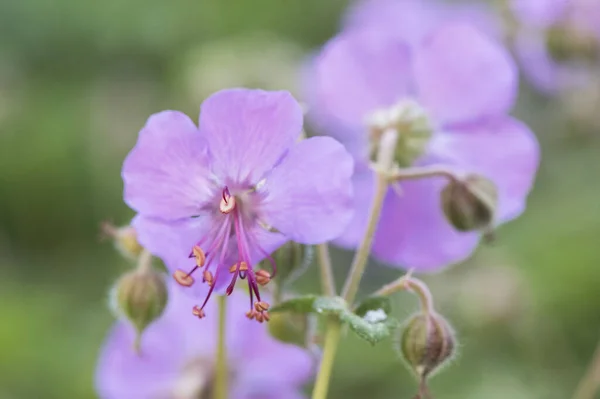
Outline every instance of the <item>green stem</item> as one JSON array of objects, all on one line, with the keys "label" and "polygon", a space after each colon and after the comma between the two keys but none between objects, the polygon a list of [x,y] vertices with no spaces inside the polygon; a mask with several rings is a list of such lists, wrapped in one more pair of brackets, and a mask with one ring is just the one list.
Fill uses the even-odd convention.
[{"label": "green stem", "polygon": [[422,311],[425,313],[432,313],[434,309],[433,306],[433,298],[426,284],[420,280],[412,277],[410,272],[391,283],[385,285],[373,294],[375,296],[387,296],[402,290],[406,290],[414,292],[418,296],[421,303]]},{"label": "green stem", "polygon": [[334,297],[332,296],[336,296],[336,289],[334,276],[333,274],[331,260],[327,243],[324,243],[317,245],[317,255],[319,263],[321,275],[321,280],[322,288],[324,295]]},{"label": "green stem", "polygon": [[144,272],[150,270],[152,265],[152,254],[148,251],[144,249],[140,254],[138,257],[137,266],[137,270],[141,272]]},{"label": "green stem", "polygon": [[449,180],[454,180],[457,178],[453,172],[446,168],[442,166],[430,165],[432,166],[416,167],[412,167],[404,169],[397,170],[391,173],[389,177],[390,181],[398,181],[420,179],[431,177],[443,177]]},{"label": "green stem", "polygon": [[375,189],[367,226],[363,239],[354,257],[351,268],[345,283],[342,293],[343,297],[350,306],[353,302],[357,293],[360,282],[366,268],[368,259],[374,239],[375,234],[389,185],[389,176],[394,164],[394,153],[398,138],[398,132],[392,129],[385,131],[381,140],[377,157],[376,170],[377,175]]},{"label": "green stem", "polygon": [[[352,303],[356,295],[360,281],[365,270],[377,225],[389,184],[389,174],[394,165],[394,155],[398,138],[398,132],[394,129],[388,129],[383,134],[378,148],[377,161],[375,167],[377,176],[374,197],[369,216],[367,228],[362,241],[354,257],[349,275],[347,276],[342,295],[348,304]],[[342,329],[340,321],[331,317],[328,322],[323,348],[323,356],[313,391],[312,399],[326,399],[336,353],[341,335]]]},{"label": "green stem", "polygon": [[228,377],[227,356],[225,340],[226,342],[226,296],[218,296],[218,338],[216,360],[216,370],[215,393],[215,399],[227,399],[228,395],[227,389],[228,387]]},{"label": "green stem", "polygon": [[328,321],[324,344],[323,353],[320,367],[312,394],[312,399],[326,399],[330,380],[336,353],[341,334],[341,325],[339,321],[333,318]]},{"label": "green stem", "polygon": [[600,341],[599,343],[592,361],[585,374],[582,378],[572,399],[591,399],[595,398],[595,394],[600,390]]}]

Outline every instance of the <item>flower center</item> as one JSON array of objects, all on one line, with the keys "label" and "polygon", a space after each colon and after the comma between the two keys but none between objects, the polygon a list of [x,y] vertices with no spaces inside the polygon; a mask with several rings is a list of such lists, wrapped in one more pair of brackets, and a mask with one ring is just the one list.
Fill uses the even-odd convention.
[{"label": "flower center", "polygon": [[[245,202],[241,200],[249,195],[235,197],[226,186],[222,191],[218,207],[218,213],[215,211],[213,224],[206,235],[199,240],[192,248],[188,258],[195,258],[196,265],[188,272],[179,269],[172,275],[178,283],[185,287],[191,287],[196,282],[193,276],[198,270],[202,270],[202,282],[209,285],[209,291],[202,305],[193,307],[193,314],[200,318],[206,317],[204,309],[213,291],[217,281],[222,273],[231,273],[231,280],[226,290],[227,296],[232,293],[238,278],[242,280],[247,280],[250,296],[250,309],[245,315],[250,319],[254,319],[259,322],[268,321],[270,317],[268,313],[269,304],[261,300],[258,286],[267,284],[276,273],[276,266],[272,257],[260,247],[252,232],[252,223],[256,223],[255,217],[243,209]],[[254,270],[251,258],[251,249],[257,250],[271,262],[273,274],[265,270]],[[231,240],[235,238],[235,246]],[[232,258],[237,260],[231,264]]]},{"label": "flower center", "polygon": [[558,24],[550,28],[546,33],[546,46],[552,58],[557,61],[569,61],[592,62],[597,61],[600,56],[600,45],[594,33],[582,26],[572,23]]},{"label": "flower center", "polygon": [[389,129],[393,129],[397,131],[399,135],[395,152],[395,159],[401,167],[410,167],[425,151],[433,133],[433,125],[425,109],[412,99],[405,99],[400,101],[388,108],[378,110],[369,115],[366,121],[370,131],[371,151],[371,155],[375,154],[384,131]]}]

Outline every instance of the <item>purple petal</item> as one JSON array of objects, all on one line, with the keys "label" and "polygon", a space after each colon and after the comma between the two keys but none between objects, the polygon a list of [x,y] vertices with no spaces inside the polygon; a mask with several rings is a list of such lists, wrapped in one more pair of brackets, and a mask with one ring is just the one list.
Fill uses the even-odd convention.
[{"label": "purple petal", "polygon": [[[333,124],[360,127],[364,125],[366,117],[379,108],[389,106],[406,96],[409,88],[410,70],[408,49],[407,44],[391,36],[375,30],[355,30],[340,34],[328,42],[318,56],[314,58],[307,89],[310,108],[315,111],[313,117],[324,125]],[[348,132],[326,132],[338,136],[350,133],[362,133],[362,130],[352,129]],[[333,122],[322,122],[322,119],[332,118]]]},{"label": "purple petal", "polygon": [[520,21],[521,23],[538,27],[549,27],[563,16],[570,1],[566,0],[513,0],[510,2],[511,10]]},{"label": "purple petal", "polygon": [[517,89],[517,70],[509,54],[505,49],[467,24],[447,24],[434,32],[417,52],[415,58],[415,73],[418,93],[423,104],[433,115],[438,122],[447,123],[463,122],[489,116],[501,115],[509,111],[514,102]]},{"label": "purple petal", "polygon": [[445,14],[443,5],[433,1],[411,0],[362,0],[351,6],[345,20],[345,27],[349,29],[357,28],[362,29],[367,27],[384,29],[413,45],[420,43],[431,30],[440,23]]},{"label": "purple petal", "polygon": [[435,178],[403,182],[401,187],[402,191],[401,196],[390,189],[386,197],[373,248],[373,255],[378,259],[389,264],[406,268],[413,268],[420,272],[430,272],[438,270],[442,267],[462,261],[472,253],[477,245],[479,238],[478,233],[462,233],[455,230],[446,219],[442,211],[440,200],[440,192],[445,183],[443,179]]},{"label": "purple petal", "polygon": [[207,168],[208,162],[206,145],[193,122],[184,114],[174,111],[163,111],[150,117],[144,127],[140,132],[137,144],[128,155],[123,166],[122,175],[124,182],[125,200],[130,207],[143,214],[169,220],[192,216],[197,214],[203,202],[208,200],[211,194]]},{"label": "purple petal", "polygon": [[335,244],[349,249],[354,248],[360,243],[362,239],[367,226],[370,207],[374,192],[374,175],[367,164],[355,163],[355,171],[352,180],[353,186],[355,211],[352,220],[342,234],[334,240]]},{"label": "purple petal", "polygon": [[202,105],[200,116],[200,131],[208,143],[212,160],[212,171],[226,184],[252,185],[257,183],[278,161],[293,144],[301,132],[303,121],[303,112],[296,100],[286,91],[269,92],[260,90],[238,89],[230,89],[218,92],[206,99]]},{"label": "purple petal", "polygon": [[135,333],[132,327],[123,322],[117,324],[109,335],[102,350],[96,373],[96,386],[99,396],[103,399],[128,399],[132,398],[149,399],[168,396],[178,376],[180,369],[184,364],[186,353],[183,340],[179,339],[180,332],[176,325],[159,321],[150,326],[143,334],[141,344],[141,352],[138,356],[133,349]]},{"label": "purple petal", "polygon": [[436,135],[431,145],[431,155],[438,158],[441,162],[456,165],[461,171],[479,173],[493,180],[497,186],[499,195],[497,215],[498,222],[504,222],[515,218],[521,214],[525,208],[526,198],[532,186],[539,163],[539,145],[534,135],[527,126],[517,120],[510,118],[504,118],[499,120],[491,121],[473,126],[449,131]]},{"label": "purple petal", "polygon": [[314,244],[330,240],[341,234],[352,218],[352,190],[351,177],[353,170],[353,160],[341,144],[329,137],[313,137],[297,144],[267,178],[265,188],[266,196],[261,206],[263,221],[274,227],[290,239],[307,244]]}]

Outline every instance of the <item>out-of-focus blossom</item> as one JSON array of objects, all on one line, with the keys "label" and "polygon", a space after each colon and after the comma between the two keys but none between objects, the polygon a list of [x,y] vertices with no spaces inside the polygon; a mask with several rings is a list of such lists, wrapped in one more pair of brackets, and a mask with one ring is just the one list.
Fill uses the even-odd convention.
[{"label": "out-of-focus blossom", "polygon": [[[125,161],[122,174],[125,184],[125,201],[139,213],[133,223],[141,244],[155,255],[163,259],[179,284],[185,287],[200,287],[198,294],[207,296],[203,304],[194,308],[194,314],[199,317],[205,316],[204,308],[213,290],[227,285],[226,292],[231,293],[238,278],[247,280],[251,294],[249,316],[263,322],[269,305],[262,300],[257,286],[268,284],[272,274],[266,270],[255,270],[253,266],[263,258],[272,259],[268,254],[288,240],[309,244],[314,244],[332,239],[341,234],[352,217],[352,158],[340,143],[328,137],[317,137],[297,142],[303,123],[303,112],[299,105],[288,92],[269,92],[258,90],[232,89],[215,93],[203,103],[198,127],[184,114],[174,111],[166,111],[153,115],[140,132],[138,142]],[[193,284],[198,277],[207,284]]]},{"label": "out-of-focus blossom", "polygon": [[[521,214],[538,165],[538,143],[528,127],[507,115],[514,103],[517,91],[517,70],[512,58],[503,47],[468,24],[452,22],[430,31],[417,43],[405,40],[391,28],[383,26],[348,29],[329,41],[307,69],[307,88],[311,120],[321,133],[331,135],[343,141],[358,160],[354,177],[356,212],[353,222],[337,243],[347,247],[354,247],[362,238],[372,197],[374,176],[367,166],[371,147],[381,120],[399,129],[399,143],[396,153],[402,167],[435,165],[447,168],[457,175],[476,173],[491,179],[498,187],[498,206],[496,210],[494,224],[505,222]],[[459,232],[450,225],[444,216],[440,202],[440,192],[446,183],[442,177],[401,182],[401,193],[390,189],[386,197],[373,248],[373,256],[387,263],[416,269],[420,271],[433,271],[445,265],[461,261],[471,254],[478,242],[480,234],[476,232]]]},{"label": "out-of-focus blossom", "polygon": [[200,47],[191,51],[184,60],[183,82],[184,88],[194,102],[201,102],[214,92],[230,87],[254,87],[269,90],[288,90],[297,98],[298,91],[297,80],[298,69],[303,56],[303,51],[296,43],[279,36],[265,33],[257,33],[248,35],[231,37],[205,43]]},{"label": "out-of-focus blossom", "polygon": [[[139,350],[133,350],[137,334],[128,322],[118,322],[111,331],[103,347],[96,373],[96,389],[101,399],[211,399],[215,372],[215,355],[217,343],[217,312],[210,312],[203,324],[190,317],[188,312],[191,299],[172,287],[168,306],[163,317],[151,324],[143,334]],[[270,336],[265,325],[252,322],[238,316],[249,300],[246,295],[236,291],[227,300],[226,342],[229,372],[229,397],[235,399],[302,399],[301,387],[310,378],[313,368],[313,360],[310,354],[297,346],[279,342]]]},{"label": "out-of-focus blossom", "polygon": [[518,31],[514,37],[515,50],[527,79],[539,90],[548,94],[559,94],[565,90],[582,89],[589,86],[589,79],[600,71],[600,2],[593,0],[512,0],[511,7]]},{"label": "out-of-focus blossom", "polygon": [[383,29],[389,33],[397,35],[411,45],[419,45],[433,29],[443,23],[451,22],[464,22],[493,37],[500,37],[502,33],[502,24],[489,5],[474,2],[466,3],[450,4],[436,0],[362,0],[353,4],[346,16],[344,25],[346,29],[360,28]]}]

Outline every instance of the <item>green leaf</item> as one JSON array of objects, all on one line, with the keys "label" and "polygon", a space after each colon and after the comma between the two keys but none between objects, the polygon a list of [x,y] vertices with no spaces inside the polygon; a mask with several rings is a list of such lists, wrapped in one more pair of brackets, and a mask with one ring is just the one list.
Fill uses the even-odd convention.
[{"label": "green leaf", "polygon": [[351,330],[361,338],[369,342],[373,345],[377,343],[391,335],[393,331],[395,331],[399,323],[396,319],[388,317],[382,311],[382,317],[385,315],[385,319],[375,320],[361,317],[351,312],[340,314],[340,319],[348,324]]},{"label": "green leaf", "polygon": [[367,298],[357,305],[355,309],[356,314],[362,317],[370,311],[376,311],[381,309],[388,316],[391,312],[391,302],[388,296],[372,296]]},{"label": "green leaf", "polygon": [[388,316],[391,307],[388,298],[378,297],[369,298],[357,307],[358,314],[351,312],[343,298],[337,297],[320,297],[312,295],[308,295],[289,300],[281,303],[271,308],[270,312],[290,311],[302,313],[310,313],[312,312],[323,315],[334,315],[338,317],[340,322],[348,324],[349,328],[361,338],[373,344],[375,344],[391,335],[398,325],[398,321]]},{"label": "green leaf", "polygon": [[285,311],[290,311],[300,313],[309,313],[314,312],[313,305],[317,299],[320,299],[315,295],[305,295],[288,300],[280,303],[274,306],[269,310],[271,313]]}]

